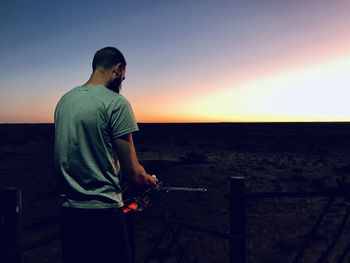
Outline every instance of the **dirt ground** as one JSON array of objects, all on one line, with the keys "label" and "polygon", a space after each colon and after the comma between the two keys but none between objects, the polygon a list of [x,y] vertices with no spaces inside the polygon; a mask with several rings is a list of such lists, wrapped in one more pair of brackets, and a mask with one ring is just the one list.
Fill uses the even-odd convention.
[{"label": "dirt ground", "polygon": [[[168,193],[160,204],[150,209],[148,213],[160,216],[167,216],[171,219],[222,233],[228,233],[229,223],[229,179],[232,175],[245,177],[246,192],[302,192],[322,190],[339,185],[349,185],[350,161],[350,123],[215,123],[211,124],[140,124],[140,131],[133,136],[140,161],[150,173],[155,173],[166,186],[207,187],[207,193]],[[42,238],[59,230],[59,203],[57,181],[53,169],[53,146],[54,130],[52,124],[1,124],[0,129],[0,188],[11,186],[19,187],[23,193],[22,232],[22,243],[26,244]],[[246,219],[246,262],[291,262],[306,238],[327,200],[323,198],[272,198],[259,200],[255,199],[247,200]],[[162,238],[156,254],[165,258],[163,262],[176,262],[183,251],[183,263],[187,256],[190,261],[220,263],[228,262],[228,240],[213,235],[201,233],[177,226],[170,226]],[[300,262],[315,262],[333,240],[349,205],[349,201],[344,198],[336,198],[320,227],[305,250]],[[141,213],[134,216],[136,253],[136,262],[143,262],[167,224],[150,219]],[[23,254],[23,262],[61,262],[60,240],[56,240]],[[350,242],[350,223],[345,222],[344,231],[325,262],[335,262]],[[156,257],[149,262],[156,262]],[[350,261],[349,255],[345,263]]]}]

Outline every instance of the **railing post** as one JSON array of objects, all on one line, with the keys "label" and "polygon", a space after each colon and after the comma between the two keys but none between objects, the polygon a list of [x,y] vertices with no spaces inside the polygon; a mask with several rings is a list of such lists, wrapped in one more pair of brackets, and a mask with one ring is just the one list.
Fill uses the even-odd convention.
[{"label": "railing post", "polygon": [[21,255],[7,255],[8,251],[18,248],[20,245],[20,225],[21,203],[21,193],[20,189],[14,188],[8,188],[4,189],[0,189],[0,232],[0,262],[9,263],[21,263]]},{"label": "railing post", "polygon": [[245,249],[246,247],[245,240],[245,184],[244,177],[235,176],[231,176],[230,179],[230,235],[238,238],[231,238],[229,242],[229,263],[245,263]]}]

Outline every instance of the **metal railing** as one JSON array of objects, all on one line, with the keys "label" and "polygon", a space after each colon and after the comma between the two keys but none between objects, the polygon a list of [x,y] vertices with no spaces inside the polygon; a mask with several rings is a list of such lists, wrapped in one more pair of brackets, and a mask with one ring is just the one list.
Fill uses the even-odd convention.
[{"label": "metal railing", "polygon": [[[162,253],[163,259],[173,246],[177,246],[180,252],[178,256],[178,262],[198,262],[198,258],[192,261],[187,250],[187,245],[180,242],[178,237],[181,231],[173,229],[175,227],[218,237],[229,241],[229,253],[228,257],[230,263],[244,263],[246,259],[246,201],[255,199],[278,198],[302,198],[325,197],[327,201],[309,232],[306,238],[293,259],[293,263],[300,262],[303,254],[315,234],[319,228],[322,221],[330,209],[335,199],[339,197],[345,197],[350,199],[350,189],[346,187],[341,186],[324,191],[304,192],[286,192],[252,193],[245,193],[245,181],[244,177],[231,176],[230,179],[230,201],[229,228],[227,232],[223,232],[184,222],[171,219],[170,217],[163,217],[145,212],[141,215],[147,218],[164,223],[164,229],[156,239],[151,250],[145,257],[145,262],[149,262],[157,250],[165,235],[170,233],[172,238],[167,247]],[[47,243],[60,238],[60,233],[54,233],[44,238],[29,244],[24,245],[20,245],[19,229],[21,209],[21,190],[14,188],[0,190],[0,261],[8,263],[20,263],[21,259],[20,255],[24,252],[34,249]],[[315,262],[323,262],[334,248],[338,241],[347,223],[350,213],[350,204],[344,215],[333,239],[323,252]],[[338,257],[338,262],[343,262],[350,252],[350,241]]]}]

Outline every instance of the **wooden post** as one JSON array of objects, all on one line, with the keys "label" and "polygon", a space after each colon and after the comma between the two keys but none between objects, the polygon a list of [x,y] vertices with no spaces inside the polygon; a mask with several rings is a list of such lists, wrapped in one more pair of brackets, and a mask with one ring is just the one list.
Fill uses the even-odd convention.
[{"label": "wooden post", "polygon": [[5,189],[0,189],[0,224],[1,224],[0,228],[1,232],[0,235],[0,261],[6,263],[21,263],[21,255],[7,255],[9,250],[17,249],[20,245],[20,225],[21,203],[21,193],[20,189],[14,188],[7,188]]},{"label": "wooden post", "polygon": [[230,235],[240,238],[231,238],[229,245],[229,263],[245,263],[245,250],[246,246],[245,241],[245,188],[245,184],[244,177],[232,176],[230,179]]}]

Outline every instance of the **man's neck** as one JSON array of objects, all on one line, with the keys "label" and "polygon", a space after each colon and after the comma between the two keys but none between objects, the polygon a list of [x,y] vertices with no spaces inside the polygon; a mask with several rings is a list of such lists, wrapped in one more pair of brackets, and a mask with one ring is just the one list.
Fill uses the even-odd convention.
[{"label": "man's neck", "polygon": [[108,86],[109,81],[101,74],[93,73],[87,82],[81,86],[93,86],[102,85],[106,87]]}]

